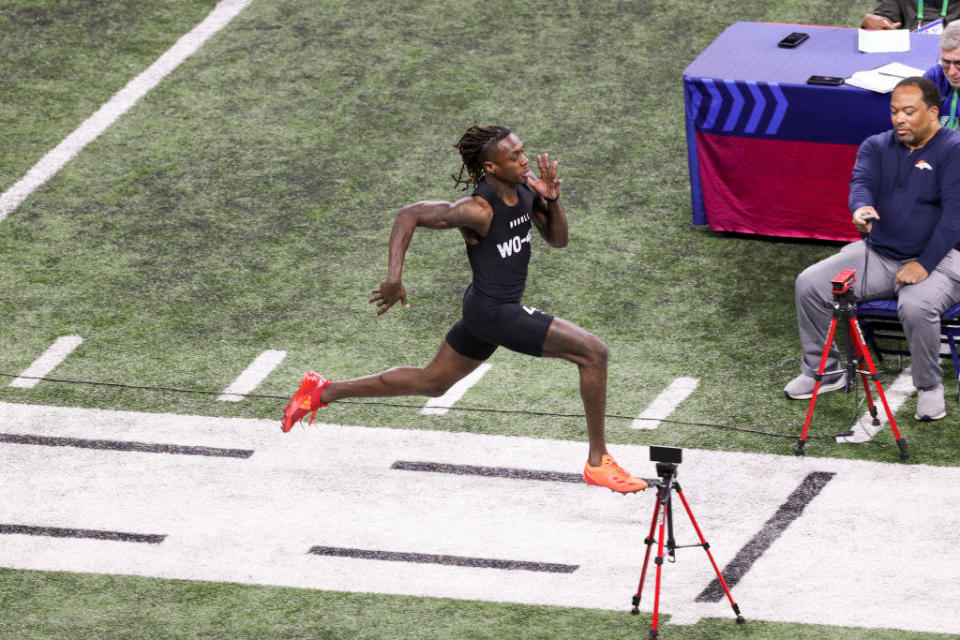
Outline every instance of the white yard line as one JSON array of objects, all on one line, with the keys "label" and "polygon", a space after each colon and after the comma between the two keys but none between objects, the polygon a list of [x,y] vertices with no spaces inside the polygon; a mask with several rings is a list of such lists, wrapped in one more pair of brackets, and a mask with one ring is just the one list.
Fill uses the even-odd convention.
[{"label": "white yard line", "polygon": [[687,377],[681,377],[673,380],[667,388],[658,395],[650,405],[631,423],[630,427],[634,429],[656,429],[663,419],[667,418],[684,400],[692,394],[699,384],[699,379]]},{"label": "white yard line", "polygon": [[252,0],[222,0],[200,24],[183,36],[147,69],[133,79],[59,144],[42,158],[16,183],[0,196],[0,222],[12,212],[32,193],[58,172],[61,168],[89,143],[95,139],[149,91],[212,36],[229,23]]},{"label": "white yard line", "polygon": [[[636,589],[655,495],[652,491],[624,497],[578,483],[391,469],[397,460],[438,462],[445,465],[578,472],[586,455],[587,443],[434,431],[319,425],[282,434],[277,421],[111,411],[0,403],[0,470],[4,498],[0,503],[0,566],[24,569],[118,574],[604,609],[628,611]],[[687,449],[677,478],[721,569],[757,535],[811,472],[834,473],[824,488],[753,564],[731,591],[748,619],[951,633],[960,631],[955,585],[960,584],[960,553],[953,541],[960,526],[960,469],[784,455],[748,454]],[[734,621],[728,602],[695,602],[715,575],[702,548],[678,548],[676,563],[664,563],[661,608],[677,624],[708,616]],[[577,565],[572,574],[311,554],[317,547],[369,552],[389,558],[436,556]],[[218,457],[70,446],[67,441],[79,438],[250,450],[250,457]],[[30,535],[30,528],[99,531],[165,537],[158,543]],[[640,476],[655,474],[647,447],[620,445],[611,448],[619,463]],[[674,511],[678,545],[697,542],[683,508]],[[648,581],[640,609],[652,610],[652,585]],[[920,551],[904,554],[905,531],[911,549]]]},{"label": "white yard line", "polygon": [[40,381],[39,379],[50,373],[83,342],[82,337],[75,335],[59,337],[49,348],[15,379],[9,383],[10,387],[29,389],[34,388]]},{"label": "white yard line", "polygon": [[493,365],[484,362],[479,367],[462,379],[453,385],[446,393],[441,396],[428,399],[424,407],[420,413],[423,415],[443,415],[463,397],[468,390],[478,382],[489,370]]},{"label": "white yard line", "polygon": [[[869,411],[865,411],[855,424],[850,427],[853,432],[852,436],[838,436],[835,440],[839,443],[862,443],[872,440],[875,435],[890,424],[881,401],[874,387],[871,383],[871,392],[878,414],[880,424],[875,426]],[[895,414],[904,403],[915,391],[912,381],[910,367],[906,367],[893,381],[889,386],[881,382],[890,410]],[[861,387],[860,394],[864,393]]]},{"label": "white yard line", "polygon": [[269,374],[280,364],[287,354],[284,350],[266,350],[259,355],[222,393],[217,399],[221,401],[236,402],[243,400],[245,394],[249,393],[256,389]]}]

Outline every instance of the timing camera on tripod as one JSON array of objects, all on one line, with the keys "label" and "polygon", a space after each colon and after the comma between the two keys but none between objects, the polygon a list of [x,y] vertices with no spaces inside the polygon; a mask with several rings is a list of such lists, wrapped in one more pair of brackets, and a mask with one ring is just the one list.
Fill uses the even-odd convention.
[{"label": "timing camera on tripod", "polygon": [[[655,592],[652,623],[649,638],[655,640],[659,634],[659,601],[665,544],[671,562],[675,562],[675,551],[679,548],[699,546],[703,548],[732,607],[738,624],[743,624],[745,621],[710,551],[710,545],[705,539],[679,484],[676,480],[678,466],[682,461],[682,449],[670,447],[650,446],[650,458],[656,465],[659,480],[649,480],[648,484],[657,486],[657,497],[654,507],[649,534],[645,539],[646,551],[638,589],[632,600],[633,607],[631,613],[635,615],[639,614],[639,606],[653,543],[657,543]],[[674,491],[679,496],[700,541],[699,544],[677,545],[674,536],[672,498]]]},{"label": "timing camera on tripod", "polygon": [[[868,349],[857,318],[857,304],[853,292],[853,285],[856,281],[855,270],[845,269],[831,280],[831,291],[833,295],[832,317],[828,333],[817,372],[813,376],[815,383],[802,432],[797,441],[795,455],[804,456],[804,448],[813,413],[838,324],[842,321],[846,324],[850,341],[845,368],[827,372],[829,376],[846,370],[848,383],[855,386],[857,373],[861,378],[869,411],[872,417],[874,426],[879,426],[878,412],[869,387],[869,380],[873,381],[878,396],[884,409],[900,452],[900,460],[909,459],[906,440],[900,434],[884,393],[880,375],[877,371]],[[849,431],[837,435],[850,435]],[[861,368],[861,363],[866,365],[866,369]]]}]

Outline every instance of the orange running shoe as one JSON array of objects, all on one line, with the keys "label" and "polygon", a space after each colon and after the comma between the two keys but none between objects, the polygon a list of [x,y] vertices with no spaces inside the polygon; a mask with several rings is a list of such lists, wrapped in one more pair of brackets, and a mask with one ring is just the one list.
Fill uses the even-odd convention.
[{"label": "orange running shoe", "polygon": [[320,408],[328,405],[320,401],[322,391],[331,383],[313,371],[308,371],[302,378],[300,388],[291,398],[283,413],[282,422],[282,431],[287,432],[291,429],[294,423],[300,420],[308,413],[312,413],[309,424],[314,422],[316,411]]},{"label": "orange running shoe", "polygon": [[615,492],[626,494],[645,490],[648,486],[647,482],[642,479],[633,477],[616,463],[610,454],[603,454],[600,465],[595,467],[590,465],[588,460],[585,466],[583,474],[586,484],[606,487]]}]

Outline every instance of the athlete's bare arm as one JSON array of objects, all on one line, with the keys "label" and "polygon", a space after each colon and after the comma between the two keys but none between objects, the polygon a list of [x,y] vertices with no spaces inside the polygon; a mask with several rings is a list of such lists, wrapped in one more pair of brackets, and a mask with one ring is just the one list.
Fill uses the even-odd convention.
[{"label": "athlete's bare arm", "polygon": [[401,277],[405,254],[416,227],[443,229],[457,228],[472,232],[482,237],[486,235],[492,220],[493,212],[489,204],[481,198],[469,196],[453,202],[439,201],[424,201],[412,204],[402,208],[397,213],[389,241],[388,268],[388,275],[381,283],[379,288],[373,290],[368,302],[377,304],[377,316],[382,315],[399,300],[405,308],[409,307]]},{"label": "athlete's bare arm", "polygon": [[563,179],[557,177],[558,163],[549,161],[549,154],[537,155],[537,163],[540,176],[536,177],[532,172],[528,173],[527,184],[540,196],[535,198],[533,207],[532,220],[538,231],[550,246],[561,248],[567,246],[568,236],[568,224],[563,208],[559,201],[559,189]]}]

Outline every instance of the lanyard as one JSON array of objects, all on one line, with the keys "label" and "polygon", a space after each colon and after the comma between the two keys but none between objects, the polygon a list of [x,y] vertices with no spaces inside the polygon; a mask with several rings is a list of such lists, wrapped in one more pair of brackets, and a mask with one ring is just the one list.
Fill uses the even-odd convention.
[{"label": "lanyard", "polygon": [[957,129],[958,124],[957,119],[958,89],[954,87],[952,94],[949,118],[947,122],[947,127],[953,129]]},{"label": "lanyard", "polygon": [[[918,0],[918,10],[917,8],[918,23],[922,23],[924,15],[924,0]],[[942,2],[941,15],[941,19],[946,17],[949,0],[943,0]]]}]

